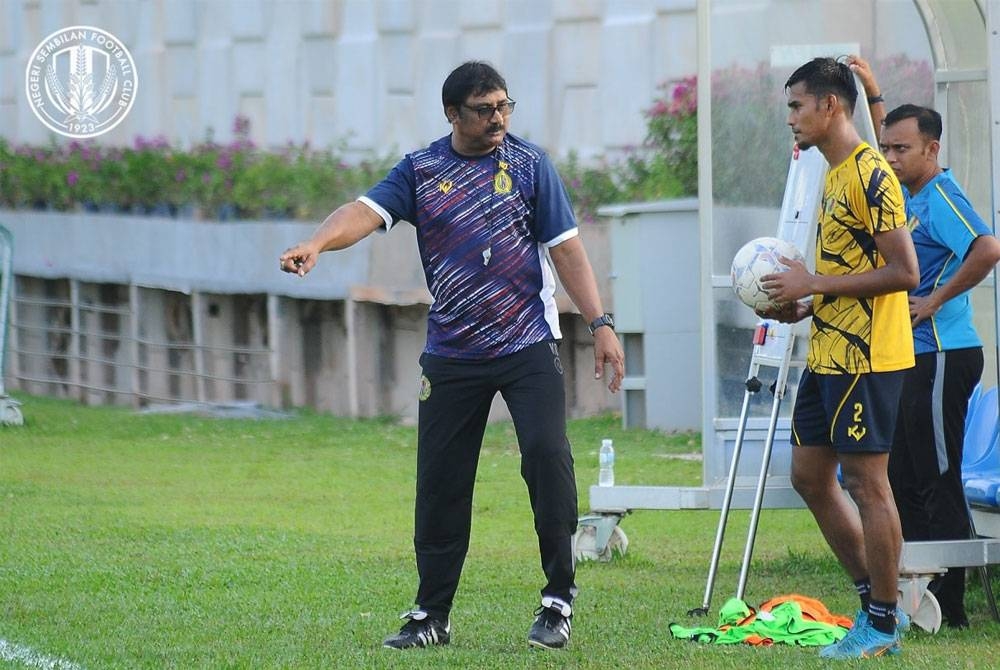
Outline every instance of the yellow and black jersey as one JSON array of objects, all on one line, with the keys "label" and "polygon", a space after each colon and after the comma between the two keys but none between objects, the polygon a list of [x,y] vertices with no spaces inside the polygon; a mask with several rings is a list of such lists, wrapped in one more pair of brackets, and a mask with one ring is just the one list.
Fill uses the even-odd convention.
[{"label": "yellow and black jersey", "polygon": [[[816,253],[816,273],[823,275],[842,275],[861,274],[885,265],[875,243],[875,234],[906,226],[905,208],[900,185],[884,157],[867,144],[862,142],[849,158],[831,169],[827,176],[818,226]],[[825,374],[851,374],[905,369],[914,365],[913,345],[906,291],[901,291],[871,298],[858,298],[818,294],[814,296],[808,367],[815,372]]]}]

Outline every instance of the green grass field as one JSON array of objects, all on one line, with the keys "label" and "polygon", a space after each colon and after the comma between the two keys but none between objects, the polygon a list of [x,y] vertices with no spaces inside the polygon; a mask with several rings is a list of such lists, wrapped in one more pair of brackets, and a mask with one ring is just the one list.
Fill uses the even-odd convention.
[{"label": "green grass field", "polygon": [[[671,639],[667,624],[702,625],[685,612],[701,604],[718,511],[636,511],[621,523],[631,542],[627,556],[609,563],[580,564],[573,640],[568,651],[530,651],[525,641],[542,578],[511,425],[490,426],[479,467],[472,544],[452,617],[453,635],[450,647],[404,652],[381,649],[381,639],[398,628],[398,615],[411,605],[415,584],[411,538],[416,429],[385,420],[353,421],[306,413],[287,420],[226,420],[174,415],[140,415],[121,408],[88,408],[49,399],[22,396],[26,426],[0,428],[0,668],[59,667],[58,658],[81,668],[734,668],[824,667],[814,649],[713,647]],[[850,581],[842,575],[805,510],[766,510],[762,516],[747,593],[751,605],[778,594],[796,592],[820,598],[834,611],[851,615],[857,605]],[[694,485],[701,483],[701,462],[671,457],[700,451],[698,436],[622,430],[616,417],[571,421],[582,512],[588,511],[588,488],[596,479],[597,450],[602,436],[615,439],[619,484]],[[968,601],[972,630],[909,635],[901,658],[866,662],[910,668],[995,668],[1000,626],[990,619],[981,588],[972,579]],[[710,616],[735,590],[748,513],[733,512]]]}]

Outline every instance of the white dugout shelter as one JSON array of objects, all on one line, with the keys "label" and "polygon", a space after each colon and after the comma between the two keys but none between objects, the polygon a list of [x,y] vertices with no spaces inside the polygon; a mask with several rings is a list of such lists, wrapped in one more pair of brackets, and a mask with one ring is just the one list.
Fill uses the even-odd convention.
[{"label": "white dugout shelter", "polygon": [[[683,333],[656,330],[662,318],[682,320],[690,315],[646,316],[657,302],[672,305],[674,293],[700,295],[701,412],[703,443],[702,487],[634,486],[590,487],[590,504],[596,514],[581,518],[577,555],[607,559],[628,544],[617,523],[629,509],[722,509],[702,605],[688,613],[708,614],[731,508],[752,508],[736,596],[744,596],[761,508],[802,506],[790,483],[789,419],[809,335],[804,323],[783,331],[781,354],[752,342],[759,319],[736,299],[730,287],[729,265],[737,250],[749,239],[766,235],[798,240],[805,237],[797,211],[810,212],[819,196],[803,195],[810,180],[793,181],[783,85],[794,68],[817,55],[838,56],[858,52],[873,64],[888,110],[907,102],[934,106],[943,116],[942,164],[951,168],[979,213],[996,228],[1000,183],[1000,91],[1000,0],[705,0],[698,4],[698,128],[699,196],[697,203],[698,252],[663,249],[656,242],[689,243],[693,236],[676,235],[642,223],[645,208],[606,210],[614,219],[612,241],[673,256],[668,262],[647,253],[647,263],[616,277],[616,284],[649,288],[650,301],[615,289],[615,305],[625,325],[649,323],[651,327],[634,333],[622,327],[628,373],[624,385],[625,425],[636,415],[649,425],[657,425],[655,397],[677,397],[688,412],[692,401],[683,395],[691,351],[682,351]],[[901,604],[918,626],[933,632],[941,625],[941,613],[927,585],[934,574],[950,566],[978,567],[994,618],[1000,618],[985,566],[1000,563],[1000,514],[996,509],[972,509],[976,532],[989,539],[905,543],[900,568]],[[982,387],[996,386],[999,300],[993,279],[973,290],[973,302],[986,360]],[[862,96],[854,117],[863,138],[875,139]],[[802,245],[811,264],[813,243]],[[666,223],[684,223],[683,217],[672,216]],[[794,33],[774,27],[796,25]],[[632,232],[627,218],[638,216]],[[652,271],[654,278],[631,276]]]},{"label": "white dugout shelter", "polygon": [[[792,140],[787,125],[783,84],[794,68],[815,55],[841,56],[855,49],[873,64],[888,110],[907,102],[934,106],[944,117],[942,164],[950,167],[983,217],[995,225],[1000,189],[1000,153],[992,149],[1000,139],[1000,0],[708,0],[698,3],[698,82],[699,198],[697,202],[699,253],[685,265],[659,262],[657,286],[700,295],[701,416],[704,451],[703,487],[660,487],[649,481],[637,486],[590,487],[590,503],[593,510],[666,509],[719,507],[723,499],[753,347],[751,338],[758,318],[735,298],[730,287],[729,267],[736,250],[749,239],[776,233]],[[771,385],[778,371],[764,367],[758,375],[764,386],[751,403],[732,507],[751,507],[772,407]],[[802,505],[789,483],[789,419],[800,369],[793,364],[778,418],[764,501],[765,508]],[[977,327],[985,345],[984,387],[997,385],[998,303],[992,280],[973,290]],[[649,372],[656,356],[677,356],[647,336],[640,357]],[[670,384],[674,396],[685,381],[646,374],[643,393],[656,384]],[[976,524],[982,534],[1000,537],[1000,514]],[[807,332],[799,329],[793,359],[804,359]],[[617,211],[611,214],[627,220],[628,212]],[[616,295],[616,310],[624,308]],[[624,333],[629,357],[629,333]],[[626,394],[626,423],[630,403]],[[777,24],[796,30],[778,30]]]}]

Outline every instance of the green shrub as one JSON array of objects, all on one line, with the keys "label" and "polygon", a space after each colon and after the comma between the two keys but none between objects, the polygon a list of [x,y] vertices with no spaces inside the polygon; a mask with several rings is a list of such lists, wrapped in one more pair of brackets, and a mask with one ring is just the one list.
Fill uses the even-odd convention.
[{"label": "green shrub", "polygon": [[[0,206],[12,208],[96,209],[143,213],[173,211],[192,204],[204,218],[273,218],[320,219],[339,204],[359,196],[386,174],[397,158],[372,156],[348,165],[344,143],[320,151],[292,143],[277,151],[263,151],[249,140],[249,119],[236,117],[233,141],[223,146],[210,138],[185,152],[170,146],[164,138],[137,138],[131,148],[105,147],[89,142],[14,147],[0,137]],[[690,76],[662,84],[658,94],[643,113],[647,124],[644,141],[615,159],[581,160],[575,151],[556,164],[581,221],[594,221],[599,205],[654,200],[697,195],[698,182],[696,76]],[[783,82],[777,81],[768,62],[751,67],[733,66],[712,72],[713,189],[715,200],[723,204],[778,207],[783,195],[792,140],[786,127]],[[906,102],[929,105],[933,97],[933,74],[928,63],[896,55],[871,62],[890,107]]]},{"label": "green shrub", "polygon": [[62,211],[78,209],[147,214],[176,214],[185,207],[196,207],[204,219],[230,219],[291,218],[314,220],[323,217],[341,202],[356,198],[382,177],[395,162],[395,158],[370,158],[352,166],[343,159],[344,145],[325,150],[312,150],[308,144],[289,145],[280,150],[266,151],[256,147],[249,137],[249,120],[238,116],[234,124],[234,141],[220,145],[210,137],[186,151],[171,146],[166,139],[137,137],[131,147],[109,147],[90,142],[73,141],[64,145],[14,146],[0,137],[0,206],[18,209],[36,208]]},{"label": "green shrub", "polygon": [[[731,66],[712,72],[712,100],[713,188],[715,201],[732,205],[778,207],[782,201],[793,138],[787,129],[783,81],[777,81],[767,61],[751,67]],[[697,77],[691,76],[660,84],[658,95],[644,112],[646,127],[645,142],[614,163],[603,159],[592,165],[583,165],[573,154],[559,166],[582,219],[589,221],[600,204],[697,195],[698,182],[697,121]],[[933,100],[933,74],[929,64],[900,54],[871,61],[890,108],[906,102],[930,106]]]}]

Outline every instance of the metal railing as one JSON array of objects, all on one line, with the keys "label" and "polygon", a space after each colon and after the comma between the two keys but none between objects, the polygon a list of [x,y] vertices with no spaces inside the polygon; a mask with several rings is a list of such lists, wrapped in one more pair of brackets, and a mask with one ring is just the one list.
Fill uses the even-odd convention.
[{"label": "metal railing", "polygon": [[[273,353],[269,347],[217,342],[198,342],[191,338],[173,340],[139,332],[138,322],[151,314],[144,314],[137,298],[139,289],[131,286],[129,303],[103,304],[81,300],[78,282],[74,280],[44,280],[70,282],[70,298],[56,298],[13,292],[8,326],[11,337],[6,349],[10,363],[8,376],[29,392],[34,384],[48,389],[63,389],[63,394],[84,397],[90,394],[112,395],[135,406],[156,402],[168,403],[181,402],[223,403],[263,397],[272,398],[276,382],[271,365]],[[117,318],[117,329],[90,323],[90,319]],[[197,322],[192,303],[186,312],[193,322]],[[193,337],[204,330],[195,326]]]},{"label": "metal railing", "polygon": [[8,311],[13,280],[13,237],[6,228],[0,225],[0,426],[15,425],[23,425],[23,416],[20,410],[20,403],[6,395],[4,384]]}]

